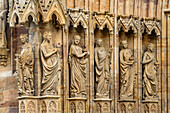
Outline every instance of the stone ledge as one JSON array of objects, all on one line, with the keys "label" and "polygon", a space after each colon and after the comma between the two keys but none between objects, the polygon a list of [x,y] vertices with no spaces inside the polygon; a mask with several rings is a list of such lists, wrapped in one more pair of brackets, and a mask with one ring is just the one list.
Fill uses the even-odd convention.
[{"label": "stone ledge", "polygon": [[95,99],[92,101],[96,101],[94,102],[99,101],[101,102],[102,101],[112,101],[112,99],[108,99],[100,98],[102,99],[98,98],[100,99]]},{"label": "stone ledge", "polygon": [[130,99],[120,99],[122,100],[118,100],[118,102],[136,102],[136,100]]},{"label": "stone ledge", "polygon": [[20,100],[21,99],[59,99],[61,97],[57,96],[45,95],[47,96],[28,96],[16,97]]},{"label": "stone ledge", "polygon": [[86,102],[87,98],[80,98],[76,97],[78,98],[74,97],[76,98],[67,98],[67,100],[85,100]]},{"label": "stone ledge", "polygon": [[142,103],[158,103],[158,100],[142,100]]}]

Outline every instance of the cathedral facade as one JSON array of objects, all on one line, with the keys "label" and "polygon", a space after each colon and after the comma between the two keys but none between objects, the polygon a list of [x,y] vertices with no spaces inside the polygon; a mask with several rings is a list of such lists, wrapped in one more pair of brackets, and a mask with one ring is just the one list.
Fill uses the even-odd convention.
[{"label": "cathedral facade", "polygon": [[169,113],[170,111],[170,58],[170,26],[170,2],[167,0],[1,0],[0,3],[0,82],[0,112],[5,113]]}]

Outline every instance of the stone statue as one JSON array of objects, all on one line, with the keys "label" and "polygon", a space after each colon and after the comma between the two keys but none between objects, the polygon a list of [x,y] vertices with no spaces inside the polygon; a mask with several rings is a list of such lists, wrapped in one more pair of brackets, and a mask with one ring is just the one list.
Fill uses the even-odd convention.
[{"label": "stone statue", "polygon": [[135,61],[133,56],[132,56],[133,54],[131,50],[129,48],[128,50],[127,41],[125,40],[121,42],[122,46],[122,50],[120,52],[120,99],[129,99],[133,98],[133,94],[134,80],[135,76],[134,65],[133,65]]},{"label": "stone statue", "polygon": [[59,80],[60,75],[61,75],[60,58],[59,51],[60,53],[60,48],[58,47],[59,48],[54,48],[51,40],[51,33],[49,32],[45,32],[43,35],[43,43],[42,41],[40,52],[41,50],[41,59],[43,68],[42,85],[42,95],[57,95],[58,93],[57,88]]},{"label": "stone statue", "polygon": [[6,33],[7,19],[7,8],[8,10],[7,5],[7,0],[1,0],[0,3],[0,64],[4,66],[7,66],[7,62],[8,58],[9,49],[7,49],[7,38]]},{"label": "stone statue", "polygon": [[86,95],[86,87],[85,89],[86,83],[85,84],[86,79],[86,73],[87,65],[86,65],[88,61],[89,52],[83,50],[79,45],[81,37],[79,35],[75,35],[73,39],[73,42],[70,48],[69,55],[69,60],[71,72],[71,96],[79,96],[81,97]]},{"label": "stone statue", "polygon": [[143,61],[142,63],[144,66],[143,81],[143,89],[144,87],[143,91],[144,97],[146,99],[153,99],[157,97],[158,80],[157,79],[156,73],[158,65],[158,62],[156,61],[154,49],[154,46],[151,42],[148,46],[148,50],[144,53]]},{"label": "stone statue", "polygon": [[28,44],[28,38],[27,34],[22,34],[21,36],[20,34],[20,39],[23,45],[22,48],[21,54],[19,55],[17,55],[17,71],[19,76],[18,77],[18,82],[19,92],[17,92],[21,95],[25,95],[27,96],[34,95],[34,85],[33,78],[34,80],[33,72],[34,58],[33,53],[32,46],[29,42]]},{"label": "stone statue", "polygon": [[6,25],[6,15],[5,15],[7,11],[8,10],[2,10],[4,11],[0,11],[0,48],[7,48],[7,43],[5,31]]},{"label": "stone statue", "polygon": [[110,52],[107,51],[102,45],[102,41],[101,39],[97,39],[96,41],[95,54],[95,67],[97,88],[96,91],[96,97],[99,98],[109,98],[109,88],[110,72],[110,56],[111,56]]}]

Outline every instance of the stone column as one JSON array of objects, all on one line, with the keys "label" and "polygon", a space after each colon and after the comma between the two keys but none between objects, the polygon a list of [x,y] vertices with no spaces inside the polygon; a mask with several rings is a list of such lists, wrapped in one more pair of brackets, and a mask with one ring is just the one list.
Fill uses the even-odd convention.
[{"label": "stone column", "polygon": [[[157,53],[156,51],[157,57],[156,55],[157,58],[158,63],[159,61],[159,66],[157,71],[158,83],[158,105],[161,105],[161,92],[162,94],[161,89],[161,78],[162,80],[161,73],[161,64],[162,66],[161,57],[161,36],[159,36],[161,35],[157,36],[156,44],[157,42],[156,46],[157,45],[156,49],[157,47]],[[158,113],[162,112],[161,111],[161,106],[159,106],[158,109]]]},{"label": "stone column", "polygon": [[109,33],[110,37],[110,48],[112,51],[111,56],[111,60],[110,58],[111,62],[110,77],[110,88],[111,86],[110,92],[110,96],[111,102],[110,106],[111,112],[110,110],[111,113],[115,111],[114,110],[113,107],[115,102],[114,101],[115,94],[114,96],[115,92],[114,94],[114,82],[115,84],[114,77],[114,50],[115,52],[114,47],[114,43],[113,45],[114,41],[114,31],[112,30],[111,29]]},{"label": "stone column", "polygon": [[95,104],[93,100],[94,100],[95,94],[95,85],[94,87],[95,83],[95,79],[94,76],[95,78],[94,73],[94,42],[95,44],[94,35],[94,29],[91,29],[90,34],[90,41],[89,42],[90,46],[89,44],[90,56],[90,70],[89,68],[90,74],[90,81],[89,85],[90,91],[89,89],[90,93],[89,91],[90,95],[89,101],[90,103],[90,113],[94,113],[93,112],[95,109]]},{"label": "stone column", "polygon": [[[138,55],[137,60],[138,58],[137,63],[138,67],[137,72],[137,78],[136,76],[137,82],[137,94],[136,92],[137,96],[138,103],[136,103],[137,107],[138,105],[137,112],[141,113],[142,105],[142,63],[141,65],[142,59],[142,33],[141,32],[138,32]],[[140,31],[140,29],[138,30]]]},{"label": "stone column", "polygon": [[119,93],[119,86],[120,88],[119,83],[119,61],[118,63],[119,59],[119,36],[118,31],[116,31],[114,39],[114,93],[115,91],[114,100],[115,101],[114,104],[115,113],[118,113],[118,107]]},{"label": "stone column", "polygon": [[64,90],[63,88],[64,99],[63,102],[64,102],[63,106],[64,104],[64,113],[69,113],[69,100],[68,102],[69,94],[69,69],[68,60],[69,46],[68,35],[69,29],[66,27],[64,31],[63,42],[63,63],[64,61],[63,66],[63,78],[64,76],[63,81],[63,86]]}]

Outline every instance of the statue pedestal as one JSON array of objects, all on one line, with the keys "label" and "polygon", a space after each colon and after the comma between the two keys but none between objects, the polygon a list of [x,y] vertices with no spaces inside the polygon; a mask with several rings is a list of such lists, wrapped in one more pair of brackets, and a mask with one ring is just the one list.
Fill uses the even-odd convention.
[{"label": "statue pedestal", "polygon": [[68,98],[69,102],[69,113],[86,113],[87,112],[86,109],[86,104],[87,98],[80,98],[76,97],[78,98],[75,97],[73,98]]},{"label": "statue pedestal", "polygon": [[158,100],[143,100],[142,102],[143,108],[143,112],[154,113],[158,113]]},{"label": "statue pedestal", "polygon": [[127,100],[123,99],[125,100],[122,99],[118,101],[118,108],[119,112],[121,112],[125,113],[123,112],[128,113],[133,113],[134,111],[135,103],[136,101],[132,99],[125,99]]},{"label": "statue pedestal", "polygon": [[21,96],[23,97],[18,97],[19,101],[19,113],[58,113],[58,101],[60,97],[58,96]]},{"label": "statue pedestal", "polygon": [[112,99],[111,99],[97,98],[99,99],[95,99],[93,100],[95,104],[95,110],[96,112],[94,113],[110,113],[111,105],[111,103]]},{"label": "statue pedestal", "polygon": [[34,96],[21,96],[23,97],[18,97],[19,101],[19,113],[38,113],[38,102],[39,98]]}]

